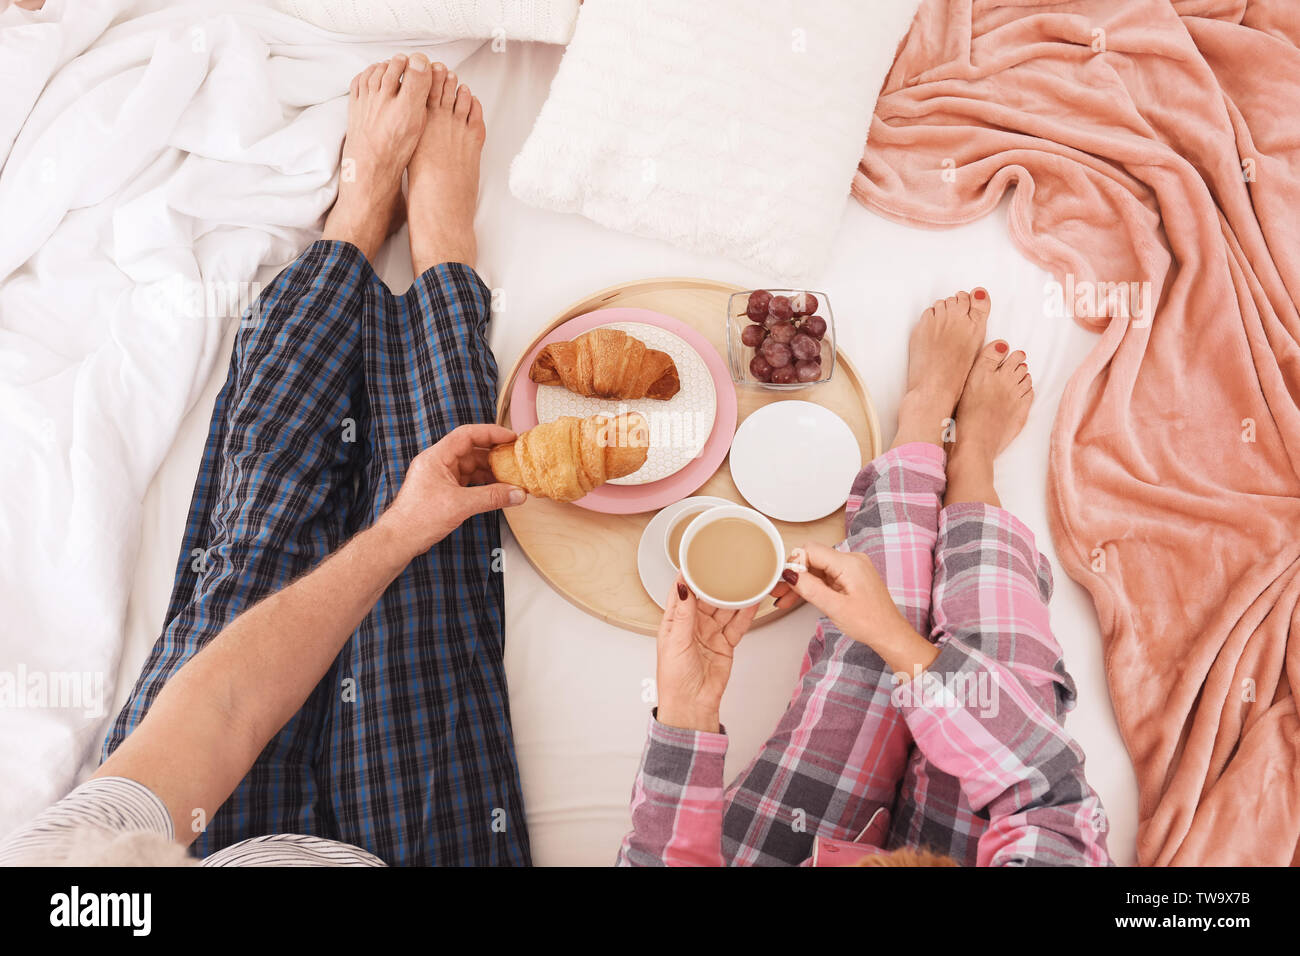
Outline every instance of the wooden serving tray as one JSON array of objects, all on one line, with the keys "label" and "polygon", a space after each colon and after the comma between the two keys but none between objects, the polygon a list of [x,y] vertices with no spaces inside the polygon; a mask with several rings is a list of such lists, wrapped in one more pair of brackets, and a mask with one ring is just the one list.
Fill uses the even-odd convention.
[{"label": "wooden serving tray", "polygon": [[[556,591],[587,613],[617,626],[646,634],[655,634],[663,612],[642,587],[637,566],[637,550],[641,535],[656,512],[632,515],[610,515],[531,496],[526,504],[503,511],[510,528],[529,561]],[[726,360],[726,301],[739,287],[704,279],[660,277],[612,286],[574,303],[537,333],[500,387],[498,423],[511,427],[510,398],[520,368],[539,340],[563,323],[596,309],[622,307],[650,309],[677,318],[701,332]],[[755,410],[774,401],[797,399],[820,403],[844,419],[858,438],[864,464],[882,452],[878,419],[868,391],[859,374],[841,351],[836,356],[835,374],[830,382],[805,389],[786,391],[738,386],[738,425]],[[833,545],[844,538],[844,514],[839,508],[829,516],[809,523],[776,522],[788,549],[811,540]],[[747,505],[731,479],[728,458],[694,494],[716,496]],[[755,627],[784,615],[767,598],[755,621]]]}]

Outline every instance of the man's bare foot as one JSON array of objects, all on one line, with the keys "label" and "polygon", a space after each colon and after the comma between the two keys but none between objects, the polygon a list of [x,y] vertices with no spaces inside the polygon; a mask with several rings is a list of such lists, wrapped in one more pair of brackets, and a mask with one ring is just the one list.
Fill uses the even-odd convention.
[{"label": "man's bare foot", "polygon": [[942,444],[944,433],[952,419],[958,400],[984,338],[991,300],[986,290],[977,287],[972,293],[962,292],[937,302],[923,313],[910,337],[907,389],[900,405],[898,430],[892,447],[918,441]]},{"label": "man's bare foot", "polygon": [[393,227],[394,203],[400,203],[402,175],[416,147],[425,121],[424,109],[432,79],[429,59],[418,53],[409,59],[402,54],[369,67],[353,79],[350,89],[348,126],[343,148],[338,199],[328,215],[322,238],[351,242],[371,261]]},{"label": "man's bare foot", "polygon": [[981,350],[967,379],[956,413],[956,435],[947,465],[948,480],[944,504],[977,501],[1001,507],[993,485],[993,464],[996,457],[1024,427],[1033,397],[1032,381],[1023,351],[1010,351],[1006,342],[997,340]]},{"label": "man's bare foot", "polygon": [[481,152],[486,133],[481,103],[441,64],[433,64],[433,84],[429,92],[424,129],[408,168],[408,190],[407,213],[413,269],[417,277],[433,266],[446,262],[459,262],[475,267],[477,250],[473,224],[478,190]]}]

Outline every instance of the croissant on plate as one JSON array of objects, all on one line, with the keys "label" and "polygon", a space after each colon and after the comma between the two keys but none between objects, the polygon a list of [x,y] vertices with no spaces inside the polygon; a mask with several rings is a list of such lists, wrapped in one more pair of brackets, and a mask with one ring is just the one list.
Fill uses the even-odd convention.
[{"label": "croissant on plate", "polygon": [[577,500],[606,481],[632,474],[644,464],[648,455],[649,433],[645,418],[638,413],[632,412],[612,417],[600,415],[588,417],[564,416],[528,429],[511,442],[496,446],[489,452],[489,465],[496,479],[525,489],[529,494],[566,502]]},{"label": "croissant on plate", "polygon": [[665,400],[672,398],[680,389],[678,370],[672,358],[664,351],[647,348],[643,342],[623,331],[609,328],[597,328],[580,335],[572,341],[553,343],[543,348],[530,369],[530,380],[540,385],[559,385],[579,395],[606,399],[625,400],[646,398]]}]

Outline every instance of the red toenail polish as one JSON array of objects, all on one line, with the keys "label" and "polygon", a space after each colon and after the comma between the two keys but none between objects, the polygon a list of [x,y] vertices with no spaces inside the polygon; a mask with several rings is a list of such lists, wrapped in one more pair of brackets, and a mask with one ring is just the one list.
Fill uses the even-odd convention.
[{"label": "red toenail polish", "polygon": [[984,290],[978,288],[974,293],[974,297],[978,300],[982,300],[986,298],[986,294]]},{"label": "red toenail polish", "polygon": [[1003,354],[1008,351],[1008,345],[1003,342],[999,342],[995,344],[995,349],[998,353]]}]

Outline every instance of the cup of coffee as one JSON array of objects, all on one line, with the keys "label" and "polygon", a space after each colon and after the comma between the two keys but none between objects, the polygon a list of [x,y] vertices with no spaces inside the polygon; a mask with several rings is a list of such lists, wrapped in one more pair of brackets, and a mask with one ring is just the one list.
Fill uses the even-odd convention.
[{"label": "cup of coffee", "polygon": [[674,568],[680,570],[679,555],[681,541],[686,529],[693,519],[703,512],[718,506],[714,504],[703,503],[685,509],[670,523],[665,533],[665,552],[668,560]]},{"label": "cup of coffee", "polygon": [[695,516],[684,529],[679,547],[677,564],[690,588],[701,599],[718,608],[740,609],[758,603],[775,587],[786,567],[784,544],[778,531],[771,521],[755,510],[737,505],[714,506]]}]

